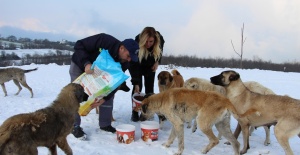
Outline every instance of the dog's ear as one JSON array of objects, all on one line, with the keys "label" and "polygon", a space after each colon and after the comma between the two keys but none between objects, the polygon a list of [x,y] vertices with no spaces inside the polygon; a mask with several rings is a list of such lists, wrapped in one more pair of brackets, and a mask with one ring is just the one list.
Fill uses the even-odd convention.
[{"label": "dog's ear", "polygon": [[161,71],[157,76],[158,81],[160,79]]},{"label": "dog's ear", "polygon": [[173,81],[173,77],[170,73],[169,75],[169,81],[172,82]]},{"label": "dog's ear", "polygon": [[235,74],[231,74],[229,77],[229,81],[235,81],[239,79],[240,77],[241,76],[237,73],[233,73]]},{"label": "dog's ear", "polygon": [[147,104],[143,104],[142,107],[142,112],[145,113],[146,113],[148,108],[148,104],[146,103]]}]

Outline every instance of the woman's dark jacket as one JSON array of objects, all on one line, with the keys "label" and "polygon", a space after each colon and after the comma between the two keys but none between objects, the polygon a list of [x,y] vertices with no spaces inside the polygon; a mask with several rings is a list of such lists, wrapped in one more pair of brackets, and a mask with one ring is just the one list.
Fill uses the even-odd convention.
[{"label": "woman's dark jacket", "polygon": [[[147,61],[144,57],[140,63],[140,61],[136,62],[130,62],[130,67],[129,69],[132,79],[131,78],[132,85],[138,85],[138,84],[140,81],[141,72],[142,70],[151,68],[157,61],[160,63],[161,61],[163,51],[163,47],[165,42],[162,35],[157,31],[157,32],[160,36],[160,40],[161,56],[159,59],[159,60],[155,61],[153,54],[152,56],[153,47],[152,47],[146,50],[150,51],[148,56],[147,59]],[[135,40],[138,44],[139,42],[139,35],[141,34],[138,34],[135,38]]]}]

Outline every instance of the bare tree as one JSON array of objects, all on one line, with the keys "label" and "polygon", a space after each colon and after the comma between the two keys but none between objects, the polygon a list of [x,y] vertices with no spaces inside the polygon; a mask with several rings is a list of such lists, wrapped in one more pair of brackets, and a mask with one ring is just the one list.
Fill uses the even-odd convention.
[{"label": "bare tree", "polygon": [[243,66],[243,46],[246,40],[246,37],[244,40],[244,33],[243,35],[244,31],[244,24],[243,22],[243,27],[241,29],[241,50],[239,54],[237,51],[236,51],[232,41],[231,39],[231,43],[235,53],[240,57],[240,67],[242,70]]}]

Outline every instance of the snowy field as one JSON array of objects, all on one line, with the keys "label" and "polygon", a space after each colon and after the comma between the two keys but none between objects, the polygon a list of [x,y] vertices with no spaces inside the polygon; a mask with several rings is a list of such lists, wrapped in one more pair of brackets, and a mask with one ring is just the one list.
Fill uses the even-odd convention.
[{"label": "snowy field", "polygon": [[[117,91],[115,98],[113,114],[116,121],[111,124],[115,127],[120,124],[131,124],[136,127],[135,136],[135,142],[128,144],[119,144],[116,139],[116,134],[100,131],[98,124],[98,116],[93,109],[89,115],[82,117],[82,126],[88,137],[88,141],[82,141],[77,139],[71,134],[67,137],[74,154],[75,155],[148,155],[156,154],[159,155],[170,155],[177,152],[177,139],[169,149],[161,145],[166,141],[171,130],[171,124],[167,122],[162,130],[159,130],[159,140],[152,142],[144,142],[141,138],[140,122],[130,122],[131,112],[131,92],[125,92]],[[17,88],[12,81],[6,83],[8,96],[4,98],[4,93],[0,89],[0,124],[9,117],[21,113],[33,112],[38,109],[48,106],[56,97],[62,88],[70,82],[69,72],[69,65],[59,66],[55,64],[43,65],[33,65],[21,66],[19,67],[25,69],[30,69],[38,67],[37,71],[26,73],[27,82],[32,88],[34,93],[34,97],[30,99],[30,94],[28,90],[24,88],[18,96],[13,95],[17,92]],[[280,95],[288,95],[294,98],[300,99],[300,95],[299,91],[300,85],[300,73],[287,73],[281,72],[260,70],[256,69],[250,70],[233,69],[239,72],[243,81],[256,81],[271,89],[276,93]],[[274,135],[273,126],[271,129],[271,144],[268,146],[264,146],[265,133],[262,127],[255,130],[250,139],[251,148],[248,150],[247,155],[257,155],[261,154],[278,155],[284,154],[283,150],[277,141]],[[207,137],[199,130],[192,134],[191,129],[185,128],[184,138],[185,144],[184,155],[192,155],[201,154],[200,150],[208,143]],[[229,69],[219,68],[188,68],[178,67],[177,69],[183,76],[185,80],[192,77],[196,77],[208,79],[212,76],[219,74],[223,71]],[[214,147],[211,151],[206,154],[210,155],[233,154],[232,147],[224,144],[227,140],[223,138],[218,145]],[[294,137],[290,139],[290,143],[295,155],[300,153],[300,141],[298,137]],[[39,154],[46,155],[48,152],[46,148],[40,147]],[[233,117],[231,120],[231,127],[234,131],[237,122]],[[172,71],[165,66],[160,66],[156,74],[163,70]],[[157,78],[155,84],[155,93],[158,93]],[[131,88],[130,77],[127,81],[127,85]],[[238,139],[242,147],[242,135]],[[64,153],[58,148],[58,154],[63,155]],[[159,121],[155,115],[155,121]],[[215,127],[213,131],[217,134]]]}]

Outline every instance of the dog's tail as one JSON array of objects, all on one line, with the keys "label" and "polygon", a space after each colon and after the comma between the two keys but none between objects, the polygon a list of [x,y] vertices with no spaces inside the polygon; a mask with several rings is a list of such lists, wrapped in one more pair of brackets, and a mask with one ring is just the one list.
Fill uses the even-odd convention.
[{"label": "dog's tail", "polygon": [[174,75],[172,76],[177,75],[181,75],[178,70],[175,69],[170,72]]},{"label": "dog's tail", "polygon": [[26,73],[37,70],[39,68],[36,68],[32,69],[24,70],[24,73]]}]

